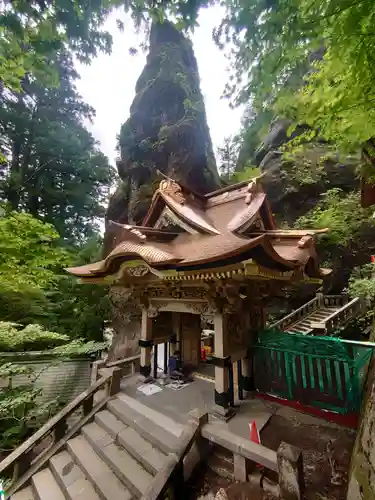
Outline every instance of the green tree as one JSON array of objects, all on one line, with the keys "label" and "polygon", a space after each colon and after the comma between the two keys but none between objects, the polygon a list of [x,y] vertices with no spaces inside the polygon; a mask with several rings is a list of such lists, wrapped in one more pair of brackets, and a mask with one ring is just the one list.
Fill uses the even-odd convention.
[{"label": "green tree", "polygon": [[235,138],[229,136],[224,138],[222,146],[217,149],[219,164],[219,170],[222,178],[226,180],[230,179],[234,172],[236,167],[238,155],[238,143]]},{"label": "green tree", "polygon": [[102,30],[102,25],[110,11],[111,6],[121,2],[104,0],[79,1],[75,0],[3,0],[1,4],[2,10],[0,17],[0,78],[7,87],[21,92],[24,77],[28,74],[34,79],[50,84],[58,84],[58,69],[55,64],[55,55],[62,51],[67,49],[72,52],[82,61],[88,61],[100,51],[110,52],[112,38],[110,34]]},{"label": "green tree", "polygon": [[74,87],[74,80],[77,76],[70,57],[66,54],[60,57],[59,66],[59,85],[50,89],[29,78],[25,78],[22,93],[15,93],[3,88],[0,94],[0,152],[3,156],[3,161],[0,167],[0,195],[4,202],[8,202],[13,210],[25,210],[33,215],[54,224],[62,238],[69,238],[78,241],[90,236],[98,218],[104,217],[105,205],[114,176],[114,169],[110,166],[106,157],[100,152],[94,139],[82,124],[82,120],[91,120],[94,110],[84,103]]},{"label": "green tree", "polygon": [[[48,328],[61,332],[66,333],[72,338],[82,338],[99,341],[103,340],[103,333],[105,325],[110,320],[109,309],[108,287],[95,285],[83,284],[79,283],[77,279],[66,273],[63,273],[58,276],[58,285],[48,295],[50,302],[50,312]],[[97,235],[94,235],[80,247],[71,252],[71,266],[77,266],[87,264],[100,259],[102,251],[102,238]]]},{"label": "green tree", "polygon": [[49,310],[47,292],[57,287],[58,279],[58,274],[64,266],[69,265],[70,255],[66,250],[58,246],[59,236],[53,227],[36,219],[29,214],[13,212],[7,213],[3,212],[0,221],[0,320],[19,321],[25,324],[37,321],[43,321],[48,314]]},{"label": "green tree", "polygon": [[107,291],[106,287],[91,285],[82,285],[64,271],[64,267],[86,264],[100,258],[101,238],[95,236],[80,246],[70,247],[62,247],[60,238],[55,228],[49,224],[41,222],[29,214],[3,211],[0,221],[0,321],[11,321],[26,325],[30,323],[39,323],[48,329],[67,335],[71,338],[83,338],[87,340],[102,340],[104,326],[109,317]]},{"label": "green tree", "polygon": [[229,41],[233,43],[232,58],[234,73],[226,90],[236,103],[250,101],[258,112],[271,106],[284,116],[291,116],[297,124],[307,124],[313,133],[348,149],[358,148],[375,136],[375,118],[373,105],[375,88],[373,70],[375,4],[370,0],[329,0],[322,2],[315,0],[278,0],[267,2],[260,0],[226,0],[226,16],[215,35],[217,42],[222,45]]},{"label": "green tree", "polygon": [[[56,65],[56,55],[63,51],[68,51],[84,62],[88,62],[101,51],[110,53],[112,42],[112,35],[103,29],[103,23],[113,10],[120,7],[130,14],[138,27],[153,20],[162,22],[167,14],[175,19],[179,28],[195,25],[199,6],[210,4],[210,0],[199,1],[163,0],[145,1],[131,0],[2,0],[0,4],[1,8],[0,21],[0,79],[5,86],[13,90],[21,91],[23,87],[23,79],[27,75],[50,86],[58,84],[58,65]],[[122,21],[118,21],[118,28],[123,29]]]}]

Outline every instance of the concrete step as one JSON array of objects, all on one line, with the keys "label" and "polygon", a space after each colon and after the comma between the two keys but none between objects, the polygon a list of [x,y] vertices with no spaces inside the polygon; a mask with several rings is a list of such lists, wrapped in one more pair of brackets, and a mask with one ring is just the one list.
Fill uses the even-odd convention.
[{"label": "concrete step", "polygon": [[64,493],[65,497],[69,500],[100,500],[100,497],[96,493],[90,481],[86,478],[84,474],[67,451],[62,451],[51,458],[49,465],[51,471],[60,487]]},{"label": "concrete step", "polygon": [[214,444],[212,454],[208,457],[207,462],[208,467],[219,476],[234,481],[234,463],[233,454],[227,450]]},{"label": "concrete step", "polygon": [[296,325],[286,330],[287,332],[298,333],[306,333],[306,334],[312,331],[311,329],[305,330],[300,329],[298,326],[299,325]]},{"label": "concrete step", "polygon": [[95,422],[103,428],[129,453],[151,474],[156,474],[163,466],[167,457],[163,452],[153,446],[150,442],[145,439],[134,429],[126,425],[107,410],[103,410],[95,415]]},{"label": "concrete step", "polygon": [[154,446],[167,454],[169,453],[173,453],[180,447],[178,437],[170,432],[170,427],[162,427],[142,414],[135,410],[124,401],[118,398],[115,398],[107,403],[108,410],[124,423],[137,431],[140,435]]},{"label": "concrete step", "polygon": [[305,331],[309,331],[311,329],[309,325],[306,323],[303,325],[302,325],[298,323],[293,327],[300,329],[299,330]]},{"label": "concrete step", "polygon": [[141,466],[127,451],[115,443],[113,438],[101,427],[97,423],[93,422],[83,427],[81,431],[83,435],[92,446],[101,458],[107,463],[117,476],[137,498],[140,498],[146,491],[154,477]]},{"label": "concrete step", "polygon": [[35,500],[35,497],[32,490],[31,486],[24,488],[11,496],[11,500]]},{"label": "concrete step", "polygon": [[131,408],[141,414],[158,425],[163,428],[168,429],[169,432],[179,438],[183,432],[184,426],[171,418],[153,409],[142,403],[136,399],[125,394],[121,392],[117,394],[117,398],[124,402]]},{"label": "concrete step", "polygon": [[319,320],[324,320],[330,316],[330,314],[325,314],[322,313],[318,314],[313,314],[308,317],[309,322],[310,321],[314,321],[318,319]]},{"label": "concrete step", "polygon": [[130,500],[134,497],[126,487],[116,476],[105,462],[98,456],[84,436],[81,435],[68,441],[67,446],[68,451],[92,484],[96,492],[102,500]]},{"label": "concrete step", "polygon": [[63,493],[52,474],[52,473],[47,467],[32,476],[31,481],[35,496],[36,500],[66,500]]}]

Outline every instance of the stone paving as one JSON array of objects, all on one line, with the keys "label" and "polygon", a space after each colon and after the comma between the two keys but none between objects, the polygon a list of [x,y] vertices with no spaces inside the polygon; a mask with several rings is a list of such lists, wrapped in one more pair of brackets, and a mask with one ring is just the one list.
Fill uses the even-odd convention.
[{"label": "stone paving", "polygon": [[[196,378],[195,381],[179,390],[174,390],[166,386],[162,386],[162,391],[148,396],[139,391],[138,388],[142,383],[139,379],[138,375],[123,379],[121,386],[121,391],[141,402],[147,406],[160,412],[181,423],[186,423],[189,418],[189,412],[196,408],[210,412],[214,405],[214,385],[212,381]],[[264,427],[273,414],[272,408],[260,399],[247,399],[239,403],[239,407],[235,416],[226,424],[221,421],[217,421],[218,425],[225,425],[232,432],[246,439],[249,439],[249,424],[254,418],[259,432]]]}]

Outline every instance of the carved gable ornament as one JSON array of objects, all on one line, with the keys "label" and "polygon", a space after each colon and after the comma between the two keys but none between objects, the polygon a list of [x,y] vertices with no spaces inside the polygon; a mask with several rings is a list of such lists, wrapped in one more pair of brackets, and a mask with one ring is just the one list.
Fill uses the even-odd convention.
[{"label": "carved gable ornament", "polygon": [[184,204],[186,200],[181,188],[180,185],[175,182],[171,179],[167,179],[169,180],[162,180],[160,183],[159,188],[160,192],[172,198],[178,203],[182,205]]}]

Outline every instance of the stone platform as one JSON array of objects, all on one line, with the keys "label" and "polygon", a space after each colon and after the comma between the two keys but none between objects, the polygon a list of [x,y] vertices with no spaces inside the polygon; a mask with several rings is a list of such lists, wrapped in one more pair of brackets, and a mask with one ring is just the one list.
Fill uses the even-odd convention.
[{"label": "stone platform", "polygon": [[[121,391],[131,397],[145,405],[151,409],[163,414],[177,422],[184,424],[189,420],[189,412],[197,408],[203,411],[211,412],[214,406],[214,400],[213,381],[197,378],[191,383],[179,390],[175,390],[165,386],[161,386],[161,391],[151,395],[146,395],[137,389],[144,383],[139,380],[139,375],[135,375],[123,379],[121,383]],[[261,431],[273,414],[273,409],[271,405],[259,399],[248,399],[243,401],[236,401],[239,406],[234,417],[226,423],[211,416],[210,417],[210,423],[214,423],[245,439],[249,440],[249,423],[255,419],[258,430]]]}]

